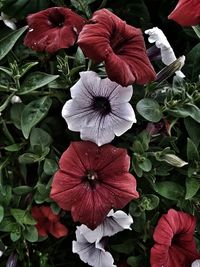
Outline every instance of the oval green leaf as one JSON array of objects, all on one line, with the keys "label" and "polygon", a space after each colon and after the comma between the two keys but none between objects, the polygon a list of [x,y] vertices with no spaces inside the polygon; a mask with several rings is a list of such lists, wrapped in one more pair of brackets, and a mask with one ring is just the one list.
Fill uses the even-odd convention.
[{"label": "oval green leaf", "polygon": [[24,137],[27,139],[30,133],[31,129],[45,117],[52,103],[52,100],[46,96],[39,99],[33,101],[26,105],[22,113],[21,120],[21,126]]},{"label": "oval green leaf", "polygon": [[59,75],[52,75],[40,72],[34,72],[30,74],[29,74],[23,82],[21,86],[19,94],[21,95],[26,94],[37,89],[42,87],[53,81],[59,77]]},{"label": "oval green leaf", "polygon": [[137,103],[136,108],[140,115],[146,119],[147,120],[153,122],[159,122],[162,117],[162,113],[160,105],[154,100],[149,98],[144,98]]},{"label": "oval green leaf", "polygon": [[12,32],[6,36],[2,39],[0,41],[0,60],[4,58],[11,49],[12,49],[16,42],[19,38],[25,31],[28,27],[29,26],[25,26],[21,28]]}]

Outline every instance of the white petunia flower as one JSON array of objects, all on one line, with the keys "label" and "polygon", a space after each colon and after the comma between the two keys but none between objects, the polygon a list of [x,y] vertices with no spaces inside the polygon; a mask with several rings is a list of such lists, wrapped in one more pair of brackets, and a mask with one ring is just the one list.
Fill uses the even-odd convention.
[{"label": "white petunia flower", "polygon": [[16,25],[14,24],[18,21],[14,18],[11,18],[2,12],[1,13],[0,20],[2,20],[6,26],[12,29],[12,30],[16,30]]},{"label": "white petunia flower", "polygon": [[[145,31],[146,32],[144,33],[149,35],[148,40],[151,43],[155,43],[156,47],[157,47],[160,49],[161,55],[161,59],[164,64],[168,66],[169,65],[175,61],[177,59],[173,50],[162,30],[157,27],[153,27],[152,29],[149,29]],[[186,76],[179,70],[175,72],[177,76],[183,78]]]},{"label": "white petunia flower", "polygon": [[117,266],[113,264],[114,260],[111,254],[104,249],[105,245],[105,240],[97,241],[93,243],[88,242],[86,238],[80,233],[80,227],[77,227],[76,234],[76,240],[78,241],[73,241],[72,245],[72,249],[73,253],[77,253],[82,261],[90,265],[90,266],[99,267],[114,267]]},{"label": "white petunia flower", "polygon": [[196,260],[192,263],[191,267],[200,267],[200,260]]},{"label": "white petunia flower", "polygon": [[104,220],[103,223],[93,230],[89,229],[86,225],[81,225],[79,228],[80,233],[85,237],[88,242],[92,243],[100,239],[105,236],[112,236],[117,233],[124,230],[125,229],[129,229],[131,230],[130,226],[133,222],[133,220],[131,216],[120,210],[115,212],[112,209]]},{"label": "white petunia flower", "polygon": [[133,126],[131,125],[136,122],[135,114],[132,107],[128,102],[132,96],[132,86],[124,87],[108,79],[101,79],[98,74],[92,71],[87,71],[85,72],[81,72],[79,81],[71,88],[71,95],[72,99],[66,102],[62,110],[62,116],[66,121],[70,130],[75,131],[80,131],[81,139],[91,141],[95,143],[99,146],[111,142],[115,136],[120,136]]},{"label": "white petunia flower", "polygon": [[10,101],[12,104],[18,103],[22,103],[22,101],[20,97],[18,96],[13,96]]}]

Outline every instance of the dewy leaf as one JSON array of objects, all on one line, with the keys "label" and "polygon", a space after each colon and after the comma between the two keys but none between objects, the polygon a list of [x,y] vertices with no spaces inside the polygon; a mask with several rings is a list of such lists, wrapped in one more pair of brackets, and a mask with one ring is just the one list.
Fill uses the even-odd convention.
[{"label": "dewy leaf", "polygon": [[45,97],[40,98],[31,102],[27,105],[25,107],[22,113],[21,118],[21,126],[24,137],[27,139],[29,135],[32,128],[45,117],[52,103],[52,100],[49,98],[45,96]]},{"label": "dewy leaf", "polygon": [[0,40],[0,60],[12,49],[16,42],[19,38],[25,31],[28,27],[29,26],[25,26],[17,30],[12,32],[8,35],[4,37],[4,38]]},{"label": "dewy leaf", "polygon": [[53,81],[59,77],[59,75],[52,75],[40,72],[34,72],[30,74],[29,74],[23,82],[21,86],[19,94],[23,95],[42,87]]},{"label": "dewy leaf", "polygon": [[163,181],[161,182],[157,182],[154,188],[157,193],[166,198],[172,200],[178,200],[179,198],[183,198],[183,197],[185,193],[184,187],[177,183],[170,181]]},{"label": "dewy leaf", "polygon": [[160,105],[154,100],[149,98],[144,98],[137,103],[136,108],[140,115],[146,119],[147,120],[153,122],[159,122],[162,117],[162,113]]}]

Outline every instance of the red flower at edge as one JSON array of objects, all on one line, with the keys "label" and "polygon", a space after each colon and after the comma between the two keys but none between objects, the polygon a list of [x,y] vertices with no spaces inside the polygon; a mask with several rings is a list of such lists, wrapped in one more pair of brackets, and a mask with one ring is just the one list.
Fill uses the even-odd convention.
[{"label": "red flower at edge", "polygon": [[186,213],[172,209],[170,209],[167,214],[163,215],[160,219],[155,229],[153,236],[155,243],[151,251],[151,267],[189,267],[193,261],[200,258],[200,255],[197,251],[195,242],[194,237],[194,232],[196,224],[195,217]]},{"label": "red flower at edge", "polygon": [[34,206],[31,210],[32,215],[33,217],[37,222],[36,227],[38,231],[38,234],[43,237],[48,235],[48,233],[52,234],[54,237],[59,238],[67,235],[68,234],[68,230],[64,225],[59,222],[60,218],[60,216],[53,213],[50,207],[48,206]]},{"label": "red flower at edge", "polygon": [[25,45],[34,50],[39,51],[46,51],[50,53],[53,53],[62,48],[67,48],[74,45],[78,35],[86,21],[86,20],[67,8],[61,7],[53,7],[47,9],[28,16],[27,19],[29,27],[29,31],[25,37],[24,41],[24,45]]},{"label": "red flower at edge", "polygon": [[194,26],[200,24],[200,1],[198,0],[179,0],[178,4],[177,5],[173,11],[172,11],[168,17],[168,18],[173,20],[175,21],[182,26]]},{"label": "red flower at edge", "polygon": [[74,221],[79,221],[92,229],[96,228],[104,219],[111,208],[122,208],[133,199],[139,197],[138,193],[136,190],[136,179],[128,172],[130,164],[130,159],[125,149],[115,147],[109,144],[98,147],[95,143],[84,141],[72,142],[68,149],[63,154],[60,160],[60,168],[56,173],[53,180],[50,196],[63,210],[71,210],[72,216]]},{"label": "red flower at edge", "polygon": [[86,24],[79,35],[77,43],[83,51],[86,56],[97,62],[101,62],[104,61],[107,74],[109,79],[118,83],[123,86],[127,86],[134,83],[143,84],[147,83],[155,79],[156,75],[147,55],[144,41],[141,30],[126,24],[126,22],[122,20],[108,10],[102,9],[94,13],[92,19],[90,20],[90,24]]}]

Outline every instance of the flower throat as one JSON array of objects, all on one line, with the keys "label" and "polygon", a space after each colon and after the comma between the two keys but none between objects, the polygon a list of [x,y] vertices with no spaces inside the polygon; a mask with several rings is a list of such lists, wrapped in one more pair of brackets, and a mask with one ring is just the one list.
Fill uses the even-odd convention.
[{"label": "flower throat", "polygon": [[102,97],[100,95],[99,97],[95,97],[93,103],[93,107],[95,111],[99,111],[102,115],[106,115],[110,113],[111,111],[111,107],[109,101],[106,97]]}]

